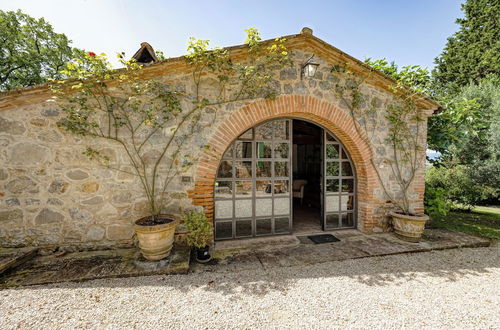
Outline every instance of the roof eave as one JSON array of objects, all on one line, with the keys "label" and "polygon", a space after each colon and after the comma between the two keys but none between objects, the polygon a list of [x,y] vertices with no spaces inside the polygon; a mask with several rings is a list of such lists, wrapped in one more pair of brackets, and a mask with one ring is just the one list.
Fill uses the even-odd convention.
[{"label": "roof eave", "polygon": [[[396,80],[382,72],[374,69],[372,67],[309,33],[300,33],[279,37],[286,39],[288,43],[301,39],[311,44],[311,46],[319,46],[323,47],[333,55],[334,53],[338,57],[342,58],[351,62],[362,70],[373,72],[378,76],[385,86],[385,88],[396,83]],[[45,83],[39,85],[31,86],[15,90],[0,93],[0,110],[12,106],[7,102],[10,98],[13,102],[16,97],[25,96],[31,94],[35,96],[39,94],[43,95],[44,93],[49,92],[49,83]],[[186,63],[185,59],[185,55],[181,56],[169,58],[152,63],[142,68],[145,77],[153,75],[159,71],[164,72],[168,72],[170,68],[167,67],[166,70],[159,70],[164,66],[173,66],[179,63]],[[428,97],[422,95],[422,106],[427,110],[432,110],[434,114],[439,113],[442,109],[441,105]],[[224,49],[238,53],[236,55],[243,55],[248,48],[246,44],[224,47]],[[263,45],[273,42],[276,38],[261,41]],[[118,71],[124,69],[120,68]]]}]

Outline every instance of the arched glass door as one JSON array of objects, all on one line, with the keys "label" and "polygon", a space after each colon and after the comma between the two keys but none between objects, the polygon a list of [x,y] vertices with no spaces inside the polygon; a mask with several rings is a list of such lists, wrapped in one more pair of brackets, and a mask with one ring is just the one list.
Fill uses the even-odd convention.
[{"label": "arched glass door", "polygon": [[[266,122],[250,129],[238,137],[225,152],[219,166],[214,188],[215,206],[215,239],[219,240],[272,235],[291,233],[293,229],[291,188],[292,182],[292,139],[293,119],[279,119]],[[354,168],[347,152],[338,139],[323,129],[322,170],[317,175],[321,178],[322,191],[321,200],[323,230],[355,228],[355,190],[356,186]]]},{"label": "arched glass door", "polygon": [[228,149],[224,154],[218,170],[215,186],[215,236],[216,240],[291,233],[291,196],[290,192],[291,182],[291,119],[280,119],[267,122],[250,129],[241,135]]},{"label": "arched glass door", "polygon": [[351,160],[346,150],[340,142],[332,135],[325,130],[324,137],[323,185],[325,188],[323,191],[324,204],[323,217],[323,230],[329,230],[345,228],[354,228],[356,224],[355,221],[356,192],[355,171]]}]

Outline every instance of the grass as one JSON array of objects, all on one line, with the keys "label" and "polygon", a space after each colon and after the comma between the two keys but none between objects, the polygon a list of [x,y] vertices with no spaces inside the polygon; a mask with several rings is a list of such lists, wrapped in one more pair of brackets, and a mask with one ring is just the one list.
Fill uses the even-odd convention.
[{"label": "grass", "polygon": [[442,228],[488,238],[496,239],[500,239],[500,207],[487,207],[481,206],[474,208],[471,212],[459,211],[451,211],[447,216],[434,216],[431,223],[431,228]]}]

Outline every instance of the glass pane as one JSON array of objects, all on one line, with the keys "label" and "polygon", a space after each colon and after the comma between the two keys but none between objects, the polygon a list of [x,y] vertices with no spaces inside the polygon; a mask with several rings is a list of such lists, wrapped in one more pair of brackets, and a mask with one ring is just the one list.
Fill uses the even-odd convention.
[{"label": "glass pane", "polygon": [[342,182],[342,192],[346,192],[353,193],[354,191],[354,180],[352,179],[343,179]]},{"label": "glass pane", "polygon": [[284,217],[286,218],[275,218],[275,233],[286,233],[290,231],[289,218]]},{"label": "glass pane", "polygon": [[327,133],[326,132],[326,137],[327,141],[337,142],[335,141],[337,141],[331,134]]},{"label": "glass pane", "polygon": [[248,197],[252,196],[252,181],[235,181],[235,185],[236,197]]},{"label": "glass pane", "polygon": [[218,178],[230,178],[232,177],[233,169],[232,167],[233,163],[232,161],[226,161],[224,160],[220,163],[217,175]]},{"label": "glass pane", "polygon": [[215,235],[217,239],[232,238],[232,223],[231,221],[221,222],[217,221],[215,224]]},{"label": "glass pane", "polygon": [[346,152],[344,148],[342,148],[342,159],[348,159],[347,153]]},{"label": "glass pane", "polygon": [[252,158],[252,142],[248,142],[236,141],[235,144],[235,157],[238,158]]},{"label": "glass pane", "polygon": [[235,200],[235,217],[237,218],[252,217],[253,214],[252,209],[252,200],[250,199],[244,199],[242,200]]},{"label": "glass pane", "polygon": [[354,217],[352,213],[345,213],[341,214],[341,226],[344,227],[353,227],[354,225]]},{"label": "glass pane", "polygon": [[255,208],[256,216],[272,216],[272,200],[271,198],[267,199],[262,199],[258,198],[257,200],[256,198],[256,204]]},{"label": "glass pane", "polygon": [[234,164],[237,178],[250,178],[252,175],[252,162],[250,161],[235,161]]},{"label": "glass pane", "polygon": [[289,139],[289,121],[287,120],[278,120],[274,122],[276,126],[275,129],[275,137],[276,139],[287,140]]},{"label": "glass pane", "polygon": [[338,228],[339,226],[339,214],[327,214],[326,217],[326,228]]},{"label": "glass pane", "polygon": [[236,237],[251,236],[252,234],[252,224],[251,220],[247,220],[245,221],[236,221]]},{"label": "glass pane", "polygon": [[272,156],[271,142],[257,142],[257,157],[260,158],[271,158]]},{"label": "glass pane", "polygon": [[215,186],[215,197],[218,198],[232,198],[232,194],[233,190],[231,181],[216,181]]},{"label": "glass pane", "polygon": [[271,181],[269,180],[257,180],[256,183],[256,196],[271,196],[272,194]]},{"label": "glass pane", "polygon": [[257,161],[256,166],[257,177],[272,177],[271,168],[271,162],[269,161]]},{"label": "glass pane", "polygon": [[288,162],[282,162],[278,161],[273,163],[275,167],[274,169],[274,173],[275,177],[289,177]]},{"label": "glass pane", "polygon": [[329,176],[339,176],[339,169],[340,165],[339,162],[327,162],[326,169],[326,175]]},{"label": "glass pane", "polygon": [[327,179],[326,182],[326,191],[329,192],[339,192],[339,184],[340,184],[338,179]]},{"label": "glass pane", "polygon": [[232,158],[233,154],[234,144],[231,144],[230,146],[225,152],[223,156],[223,158]]},{"label": "glass pane", "polygon": [[248,130],[239,136],[238,139],[242,139],[249,140],[253,139],[253,129],[250,129]]},{"label": "glass pane", "polygon": [[215,218],[218,219],[232,218],[233,216],[233,200],[219,200],[215,202]]},{"label": "glass pane", "polygon": [[268,122],[258,126],[255,130],[255,139],[260,140],[268,140],[272,139],[273,130],[273,122]]},{"label": "glass pane", "polygon": [[289,195],[290,189],[289,180],[275,180],[274,185],[274,194],[276,195],[280,195],[285,196]]},{"label": "glass pane", "polygon": [[277,158],[285,158],[285,159],[289,158],[289,144],[287,143],[277,143],[276,145],[275,143],[274,152],[275,152],[274,157]]},{"label": "glass pane", "polygon": [[271,234],[272,230],[272,220],[269,218],[265,219],[257,219],[256,222],[256,234],[258,235],[262,235]]},{"label": "glass pane", "polygon": [[341,211],[344,211],[353,210],[354,202],[354,196],[342,195],[341,198]]},{"label": "glass pane", "polygon": [[339,145],[335,144],[327,144],[326,147],[326,158],[333,159],[338,159],[339,157]]},{"label": "glass pane", "polygon": [[328,196],[327,194],[326,199],[326,208],[325,206],[326,212],[335,212],[339,211],[339,200],[340,196]]},{"label": "glass pane", "polygon": [[290,199],[286,198],[275,198],[274,201],[274,215],[288,215],[290,212]]},{"label": "glass pane", "polygon": [[348,162],[342,162],[342,176],[353,176],[352,168],[350,163]]}]

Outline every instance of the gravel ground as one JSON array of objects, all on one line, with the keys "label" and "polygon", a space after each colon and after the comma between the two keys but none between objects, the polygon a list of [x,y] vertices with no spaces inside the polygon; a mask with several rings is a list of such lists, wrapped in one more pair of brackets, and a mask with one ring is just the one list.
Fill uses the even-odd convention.
[{"label": "gravel ground", "polygon": [[342,261],[296,267],[279,267],[238,272],[227,272],[223,267],[213,272],[196,272],[186,275],[100,280],[82,283],[70,283],[19,288],[0,291],[0,329],[27,328],[65,329],[72,328],[192,328],[338,328],[342,327],[367,328],[500,328],[500,278],[499,247],[460,249]]}]

